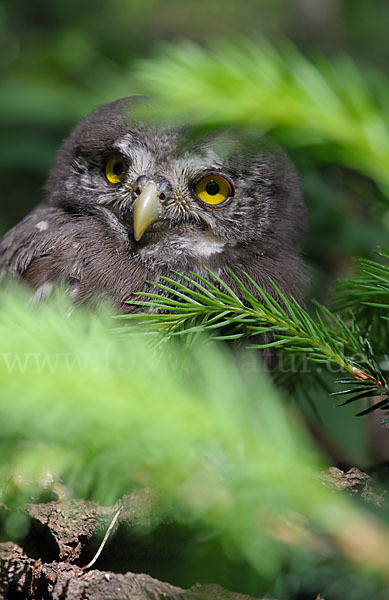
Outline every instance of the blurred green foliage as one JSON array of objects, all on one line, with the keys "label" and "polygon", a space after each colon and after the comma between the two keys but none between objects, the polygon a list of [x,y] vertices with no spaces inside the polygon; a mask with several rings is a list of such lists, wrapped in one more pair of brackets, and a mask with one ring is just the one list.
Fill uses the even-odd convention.
[{"label": "blurred green foliage", "polygon": [[[325,466],[294,408],[287,408],[258,360],[248,363],[245,354],[231,354],[228,348],[202,338],[183,353],[181,345],[165,341],[162,352],[149,344],[148,336],[126,329],[126,333],[113,327],[108,310],[89,314],[80,309],[71,311],[69,300],[60,295],[43,304],[26,307],[26,294],[17,289],[0,300],[0,339],[8,341],[0,358],[0,418],[1,426],[0,501],[13,509],[47,487],[47,480],[63,478],[68,495],[93,498],[106,505],[140,487],[151,487],[157,500],[155,516],[182,524],[190,533],[173,562],[157,572],[163,580],[169,571],[172,583],[190,586],[199,577],[257,595],[276,591],[279,598],[289,598],[305,587],[328,592],[333,600],[374,598],[384,600],[388,573],[389,537],[386,511],[376,512],[325,485],[317,473]],[[25,525],[12,510],[2,514],[0,535],[4,539],[24,537]]]}]

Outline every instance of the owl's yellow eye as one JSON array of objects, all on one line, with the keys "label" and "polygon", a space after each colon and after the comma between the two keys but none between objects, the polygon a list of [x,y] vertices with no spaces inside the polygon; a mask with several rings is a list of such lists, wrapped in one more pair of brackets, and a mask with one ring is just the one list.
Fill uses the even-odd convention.
[{"label": "owl's yellow eye", "polygon": [[201,179],[195,186],[195,191],[199,199],[207,205],[216,206],[223,203],[233,195],[233,191],[232,186],[227,179],[221,176],[214,174],[208,175]]},{"label": "owl's yellow eye", "polygon": [[118,154],[115,154],[108,158],[105,167],[105,176],[108,181],[113,184],[119,183],[123,178],[125,174],[126,170],[126,164],[122,156]]}]

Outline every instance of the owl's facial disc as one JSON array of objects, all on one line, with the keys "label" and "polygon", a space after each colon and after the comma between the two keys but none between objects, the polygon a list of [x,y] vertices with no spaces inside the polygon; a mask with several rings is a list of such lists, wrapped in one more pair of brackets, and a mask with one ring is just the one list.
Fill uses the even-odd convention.
[{"label": "owl's facial disc", "polygon": [[[169,189],[168,196],[172,190],[170,183],[166,180],[162,180],[157,184],[152,180],[145,176],[140,176],[135,184],[136,188],[134,193],[138,196],[135,201],[133,211],[133,225],[134,237],[136,241],[140,241],[143,235],[148,229],[152,225],[158,221],[161,223],[171,220],[167,217],[164,205],[167,198],[166,194],[160,188]],[[192,192],[201,204],[210,208],[217,208],[228,203],[233,199],[234,191],[231,181],[216,173],[212,173],[201,177],[197,182],[192,185]],[[189,204],[189,197],[184,204]]]}]

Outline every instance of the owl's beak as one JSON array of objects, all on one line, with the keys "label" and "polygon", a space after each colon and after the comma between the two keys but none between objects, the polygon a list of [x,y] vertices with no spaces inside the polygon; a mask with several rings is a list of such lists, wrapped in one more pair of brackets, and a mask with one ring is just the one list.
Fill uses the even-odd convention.
[{"label": "owl's beak", "polygon": [[161,214],[161,204],[158,195],[158,190],[156,185],[153,181],[149,181],[145,186],[143,190],[136,200],[133,217],[133,222],[134,236],[136,241],[139,241],[149,226],[160,218]]}]

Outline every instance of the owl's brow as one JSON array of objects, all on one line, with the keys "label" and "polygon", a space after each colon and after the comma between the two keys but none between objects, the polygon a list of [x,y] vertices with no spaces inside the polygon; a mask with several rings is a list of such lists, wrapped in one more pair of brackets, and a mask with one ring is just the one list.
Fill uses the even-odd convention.
[{"label": "owl's brow", "polygon": [[130,147],[125,144],[119,142],[113,146],[113,151],[118,151],[128,160],[130,169],[140,174],[147,172],[155,161],[155,157],[153,155],[149,150],[142,146],[134,146]]},{"label": "owl's brow", "polygon": [[156,147],[154,151],[140,143],[130,134],[126,134],[123,138],[114,144],[113,148],[119,151],[130,160],[130,170],[140,174],[144,173],[146,174],[152,169],[168,167],[168,170],[172,170],[176,176],[184,176],[188,179],[192,179],[197,177],[209,170],[221,170],[223,166],[222,162],[214,150],[210,148],[196,147],[195,151],[186,149],[185,152],[177,152],[178,148],[160,146]]}]

